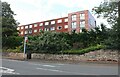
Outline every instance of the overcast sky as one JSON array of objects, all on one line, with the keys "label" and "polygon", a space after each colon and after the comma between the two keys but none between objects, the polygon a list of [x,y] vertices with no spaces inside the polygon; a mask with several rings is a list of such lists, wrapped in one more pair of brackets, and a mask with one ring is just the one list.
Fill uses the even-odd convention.
[{"label": "overcast sky", "polygon": [[[92,12],[91,12],[93,7],[98,6],[99,6],[100,3],[104,1],[105,0],[2,0],[2,2],[4,1],[9,3],[10,4],[12,9],[15,13],[16,14],[18,14],[15,17],[15,18],[19,23],[20,21],[20,25],[30,24],[31,23],[38,22],[46,20],[48,20],[56,18],[63,17],[68,15],[68,13],[74,12],[82,10],[89,10],[93,15],[95,18],[97,22],[97,26],[98,25],[103,22],[106,22],[105,20],[101,19],[97,19]],[[108,23],[104,23],[106,24]]]}]

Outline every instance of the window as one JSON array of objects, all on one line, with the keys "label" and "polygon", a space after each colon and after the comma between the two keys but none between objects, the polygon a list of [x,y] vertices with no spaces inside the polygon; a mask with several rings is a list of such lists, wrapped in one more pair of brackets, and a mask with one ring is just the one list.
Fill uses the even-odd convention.
[{"label": "window", "polygon": [[40,32],[44,29],[39,29],[39,33]]},{"label": "window", "polygon": [[82,29],[80,29],[80,32],[82,32]]},{"label": "window", "polygon": [[80,15],[80,19],[85,19],[85,14],[83,13],[81,14]]},{"label": "window", "polygon": [[45,25],[49,25],[49,22],[45,22]]},{"label": "window", "polygon": [[68,18],[67,19],[66,17],[65,22],[68,22]]},{"label": "window", "polygon": [[60,30],[62,29],[62,26],[58,26],[57,29]]},{"label": "window", "polygon": [[25,34],[28,34],[28,31],[25,31]]},{"label": "window", "polygon": [[51,27],[51,29],[50,27],[51,31],[56,29],[54,28],[56,27]]},{"label": "window", "polygon": [[30,30],[29,32],[31,35],[32,31],[32,30]]},{"label": "window", "polygon": [[34,30],[35,34],[37,31],[38,30]]},{"label": "window", "polygon": [[61,23],[62,22],[61,18],[59,21],[58,19],[58,23]]},{"label": "window", "polygon": [[55,24],[55,21],[51,21],[51,24]]},{"label": "window", "polygon": [[85,24],[85,21],[80,21],[80,24]]},{"label": "window", "polygon": [[45,28],[44,31],[49,31],[49,29],[47,28]]},{"label": "window", "polygon": [[25,26],[25,29],[29,28],[27,27],[29,26]]},{"label": "window", "polygon": [[16,29],[19,30],[21,28],[19,27]]},{"label": "window", "polygon": [[72,20],[76,20],[77,16],[75,14],[73,15],[72,16]]},{"label": "window", "polygon": [[72,27],[73,29],[77,27],[76,22],[72,22]]},{"label": "window", "polygon": [[39,26],[43,26],[43,23],[40,23]]},{"label": "window", "polygon": [[80,21],[80,26],[81,28],[85,28],[85,21]]},{"label": "window", "polygon": [[24,27],[21,27],[22,30]]},{"label": "window", "polygon": [[23,31],[21,31],[21,34],[23,34]]},{"label": "window", "polygon": [[34,27],[37,27],[39,25],[35,24],[34,23]]},{"label": "window", "polygon": [[64,27],[65,29],[68,28],[68,25],[65,25]]},{"label": "window", "polygon": [[32,25],[29,25],[29,28],[32,28]]}]

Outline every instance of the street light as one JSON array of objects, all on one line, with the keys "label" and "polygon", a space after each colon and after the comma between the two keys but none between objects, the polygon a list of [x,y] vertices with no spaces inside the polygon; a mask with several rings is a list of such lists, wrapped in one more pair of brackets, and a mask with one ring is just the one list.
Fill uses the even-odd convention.
[{"label": "street light", "polygon": [[26,42],[28,42],[28,38],[25,34],[24,39],[24,58],[25,60],[26,48]]}]

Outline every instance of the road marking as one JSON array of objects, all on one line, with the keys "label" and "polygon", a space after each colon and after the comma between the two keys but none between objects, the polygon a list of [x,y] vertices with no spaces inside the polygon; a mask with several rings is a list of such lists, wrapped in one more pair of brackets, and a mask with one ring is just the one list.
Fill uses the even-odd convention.
[{"label": "road marking", "polygon": [[57,66],[50,65],[38,64],[33,63],[29,63],[29,64],[41,66],[48,67],[55,67]]},{"label": "road marking", "polygon": [[16,73],[14,69],[12,69],[4,67],[0,67],[0,73],[13,74],[17,74],[18,75],[20,73]]},{"label": "road marking", "polygon": [[72,72],[65,71],[59,70],[54,69],[56,70],[52,69],[48,69],[42,68],[37,68],[35,69],[42,70],[48,71],[59,72],[66,73],[78,75],[98,75],[96,74],[84,73]]},{"label": "road marking", "polygon": [[43,65],[41,66],[50,67],[55,67],[57,66],[49,65]]}]

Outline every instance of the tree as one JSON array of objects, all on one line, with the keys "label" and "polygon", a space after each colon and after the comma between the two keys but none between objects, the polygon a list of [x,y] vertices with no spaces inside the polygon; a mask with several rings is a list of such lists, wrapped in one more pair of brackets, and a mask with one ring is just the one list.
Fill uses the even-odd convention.
[{"label": "tree", "polygon": [[100,7],[94,7],[93,10],[95,13],[95,14],[99,15],[96,17],[100,18],[99,17],[107,18],[108,23],[113,25],[117,23],[118,13],[118,3],[116,2],[109,1],[105,1],[98,6]]},{"label": "tree", "polygon": [[18,37],[16,39],[16,35],[17,37],[18,35],[17,26],[18,24],[14,18],[14,15],[17,15],[15,14],[14,13],[10,7],[10,6],[11,5],[6,2],[2,2],[2,44],[3,48],[12,48],[10,47],[15,48],[17,43],[15,42],[18,42]]},{"label": "tree", "polygon": [[119,10],[120,12],[120,7],[119,9],[120,5],[120,0],[119,2],[115,1],[117,2],[108,1],[104,1],[106,2],[101,3],[99,7],[95,7],[94,12],[95,10],[95,13],[99,16],[97,17],[102,17],[107,18],[107,21],[110,22],[108,23],[112,25],[112,28],[110,32],[112,32],[110,34],[110,38],[109,36],[108,40],[105,41],[107,41],[107,45],[109,48],[116,49],[120,49],[119,45],[120,47],[120,16],[117,15],[120,15]]}]

